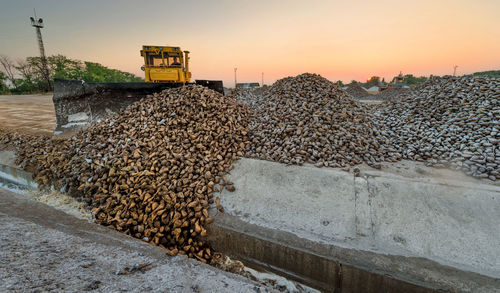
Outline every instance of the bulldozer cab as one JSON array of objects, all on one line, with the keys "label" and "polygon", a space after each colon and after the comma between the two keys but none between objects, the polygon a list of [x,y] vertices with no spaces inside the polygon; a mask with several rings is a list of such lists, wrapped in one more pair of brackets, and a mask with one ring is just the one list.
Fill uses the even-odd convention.
[{"label": "bulldozer cab", "polygon": [[185,83],[190,81],[191,75],[188,64],[189,60],[188,53],[190,52],[186,51],[182,52],[179,47],[161,46],[143,46],[141,52],[141,56],[144,57],[144,65],[142,68],[145,72],[145,78],[146,82],[164,82]]},{"label": "bulldozer cab", "polygon": [[[181,51],[180,47],[165,46],[143,46],[140,52],[144,62],[142,69],[145,73],[145,82],[92,82],[88,83],[77,80],[54,79],[54,95],[53,99],[56,116],[56,127],[55,134],[68,133],[88,126],[92,123],[106,117],[111,113],[116,113],[124,109],[129,105],[151,94],[160,92],[166,89],[181,87],[190,82],[191,76],[189,69],[189,51]],[[223,81],[217,80],[195,80],[196,84],[216,91],[224,95]]]}]

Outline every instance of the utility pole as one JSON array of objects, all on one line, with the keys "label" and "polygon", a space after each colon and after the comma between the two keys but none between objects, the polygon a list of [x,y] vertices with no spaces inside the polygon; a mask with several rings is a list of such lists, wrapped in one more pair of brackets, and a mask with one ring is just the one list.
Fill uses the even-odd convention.
[{"label": "utility pole", "polygon": [[262,80],[261,87],[265,86],[264,85],[264,74],[262,71]]},{"label": "utility pole", "polygon": [[234,73],[235,87],[236,89],[237,81],[237,68],[234,68]]},{"label": "utility pole", "polygon": [[454,67],[454,71],[453,76],[456,76],[456,71],[458,67],[456,64]]},{"label": "utility pole", "polygon": [[44,47],[42,38],[41,29],[42,28],[44,27],[42,18],[37,19],[35,8],[34,10],[34,17],[30,17],[31,23],[32,26],[35,27],[38,41],[39,49],[40,53],[42,70],[42,74],[47,83],[47,90],[50,91],[52,90],[50,79]]}]

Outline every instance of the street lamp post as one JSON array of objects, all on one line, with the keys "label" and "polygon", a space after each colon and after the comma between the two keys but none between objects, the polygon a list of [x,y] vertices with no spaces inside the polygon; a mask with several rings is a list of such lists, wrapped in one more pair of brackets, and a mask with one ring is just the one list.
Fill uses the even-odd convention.
[{"label": "street lamp post", "polygon": [[237,68],[234,68],[234,73],[235,87],[236,89],[237,81]]}]

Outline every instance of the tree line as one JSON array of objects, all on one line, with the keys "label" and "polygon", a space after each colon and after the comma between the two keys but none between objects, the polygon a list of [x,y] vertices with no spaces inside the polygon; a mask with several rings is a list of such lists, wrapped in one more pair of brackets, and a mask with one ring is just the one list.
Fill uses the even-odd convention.
[{"label": "tree line", "polygon": [[[353,80],[349,83],[345,84],[340,80],[336,82],[339,86],[348,86],[358,84],[367,88],[374,86],[383,85],[388,85],[384,78],[380,79],[380,77],[376,76],[372,76],[365,82],[361,82]],[[412,74],[407,74],[402,76],[403,78],[401,84],[409,86],[414,86],[420,83],[422,83],[428,80],[428,77],[424,76],[417,77]],[[500,78],[500,70],[493,70],[489,71],[476,72],[469,75],[476,76],[483,76],[487,77]]]},{"label": "tree line", "polygon": [[476,76],[485,76],[489,77],[500,78],[500,70],[493,70],[489,71],[477,72],[472,75]]},{"label": "tree line", "polygon": [[[373,86],[386,85],[388,84],[385,79],[386,78],[381,78],[377,76],[371,76],[366,82],[362,82],[354,80],[353,79],[350,83],[344,84],[341,80],[337,81],[338,86],[347,86],[355,84],[358,84],[364,86],[365,88],[369,88]],[[426,81],[429,77],[423,76],[417,77],[412,74],[405,74],[407,75],[403,75],[403,79],[402,84],[405,85],[409,86],[413,86]]]},{"label": "tree line", "polygon": [[[26,94],[42,92],[46,92],[49,88],[49,86],[44,78],[43,72],[42,61],[40,57],[28,57],[25,59],[14,60],[7,56],[1,54],[0,59],[0,94]],[[130,73],[108,68],[98,63],[91,62],[72,59],[62,55],[52,55],[47,58],[48,69],[51,83],[53,83],[54,78],[58,78],[72,80],[82,80],[88,82],[140,82],[145,80]]]}]

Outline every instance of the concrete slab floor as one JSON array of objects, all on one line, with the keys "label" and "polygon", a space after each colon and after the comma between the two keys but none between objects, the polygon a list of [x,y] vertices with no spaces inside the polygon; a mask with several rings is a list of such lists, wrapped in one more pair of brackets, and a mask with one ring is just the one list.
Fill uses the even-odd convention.
[{"label": "concrete slab floor", "polygon": [[0,95],[0,127],[6,128],[28,133],[45,134],[51,134],[54,132],[56,121],[54,106],[52,100],[52,94],[46,94],[40,95],[37,94],[33,95]]},{"label": "concrete slab floor", "polygon": [[19,196],[10,192],[0,189],[0,277],[0,292],[35,292],[50,291],[79,292],[83,291],[112,292],[124,291],[139,292],[265,292],[272,290],[243,277],[225,272],[182,256],[168,257],[163,250],[110,229],[75,218],[45,205]]}]

